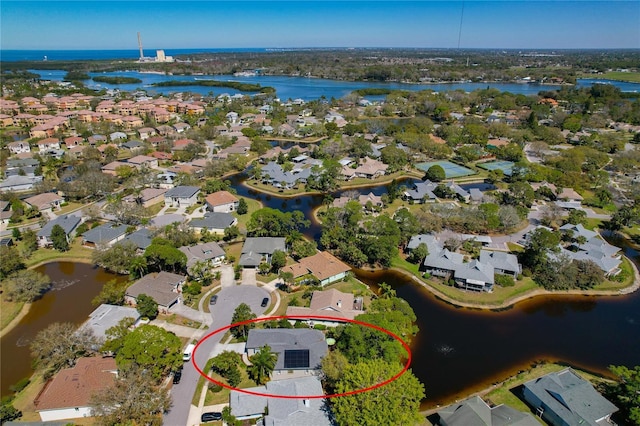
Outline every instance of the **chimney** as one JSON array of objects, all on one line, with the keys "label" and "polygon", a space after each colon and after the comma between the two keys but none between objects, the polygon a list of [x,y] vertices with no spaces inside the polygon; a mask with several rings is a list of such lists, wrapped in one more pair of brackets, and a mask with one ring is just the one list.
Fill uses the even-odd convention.
[{"label": "chimney", "polygon": [[342,303],[341,300],[338,300],[337,303],[337,307],[340,308],[342,307]]},{"label": "chimney", "polygon": [[310,400],[308,399],[304,399],[303,402],[304,406],[306,407],[310,407]]}]

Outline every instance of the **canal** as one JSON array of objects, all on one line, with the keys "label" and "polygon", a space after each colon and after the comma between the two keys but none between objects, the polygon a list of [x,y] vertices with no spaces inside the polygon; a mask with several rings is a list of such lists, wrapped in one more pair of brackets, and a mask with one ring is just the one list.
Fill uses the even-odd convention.
[{"label": "canal", "polygon": [[[551,360],[565,363],[606,375],[608,366],[620,364],[631,366],[640,364],[640,292],[620,297],[552,296],[537,297],[501,311],[478,310],[455,307],[439,299],[405,275],[392,271],[372,271],[360,270],[355,273],[364,282],[374,285],[383,281],[393,285],[398,295],[408,301],[417,315],[420,332],[413,344],[413,371],[426,387],[426,398],[421,405],[423,409],[447,403],[453,399],[483,388],[539,361]],[[33,304],[31,311],[14,330],[2,338],[2,395],[7,394],[9,386],[31,373],[28,344],[37,331],[56,321],[83,322],[93,308],[90,303],[105,282],[117,277],[89,265],[59,262],[39,268],[56,282],[55,289]],[[259,200],[266,206],[285,211],[302,210],[309,219],[312,210],[322,204],[322,196],[299,196],[290,200],[257,193],[242,184],[243,176],[234,176],[231,181],[239,194]],[[611,239],[612,243],[624,248],[626,255],[640,266],[640,254],[623,239]],[[359,192],[382,194],[387,188],[380,186],[375,188],[362,188]],[[313,223],[307,235],[318,238],[320,231],[319,224]]]}]

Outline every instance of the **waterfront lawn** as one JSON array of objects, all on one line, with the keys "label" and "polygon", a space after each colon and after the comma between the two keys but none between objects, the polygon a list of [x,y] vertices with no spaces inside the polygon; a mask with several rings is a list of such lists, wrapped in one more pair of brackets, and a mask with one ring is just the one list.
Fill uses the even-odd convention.
[{"label": "waterfront lawn", "polygon": [[620,290],[629,286],[633,284],[634,278],[634,271],[632,266],[628,258],[623,256],[622,258],[622,262],[620,266],[621,270],[620,274],[623,278],[622,281],[605,280],[604,282],[599,285],[594,287],[594,290],[599,291],[605,291]]},{"label": "waterfront lawn", "polygon": [[0,297],[0,330],[3,330],[20,312],[24,306],[24,302],[9,302]]},{"label": "waterfront lawn", "polygon": [[236,211],[232,212],[232,215],[237,218],[238,222],[237,226],[239,227],[240,232],[246,234],[246,228],[251,216],[255,211],[259,210],[262,206],[261,202],[250,198],[244,197],[239,197],[244,199],[247,203],[248,209],[247,213],[243,215],[238,214]]},{"label": "waterfront lawn", "polygon": [[[30,378],[30,382],[24,390],[17,394],[13,402],[14,407],[22,412],[22,417],[18,420],[25,422],[31,421],[32,422],[41,422],[40,415],[35,410],[34,400],[42,389],[45,383],[43,376],[41,372],[35,372]],[[78,421],[82,419],[74,419]]]},{"label": "waterfront lawn", "polygon": [[604,79],[620,81],[629,82],[640,83],[640,72],[629,72],[612,71],[594,75],[593,74],[583,73],[580,78],[591,79]]},{"label": "waterfront lawn", "polygon": [[[29,258],[25,260],[25,263],[28,268],[41,264],[53,261],[59,261],[72,260],[76,261],[81,260],[85,260],[90,261],[93,253],[93,250],[82,246],[82,238],[77,238],[69,245],[69,250],[65,252],[61,252],[51,248],[38,248]],[[18,248],[20,249],[23,243],[19,241]]]}]

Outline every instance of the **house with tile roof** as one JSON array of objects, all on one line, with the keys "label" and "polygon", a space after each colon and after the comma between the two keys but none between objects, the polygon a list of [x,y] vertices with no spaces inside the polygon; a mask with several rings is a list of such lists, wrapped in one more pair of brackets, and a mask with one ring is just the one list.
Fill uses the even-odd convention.
[{"label": "house with tile roof", "polygon": [[64,199],[56,193],[47,192],[30,197],[24,199],[24,202],[31,207],[37,208],[40,212],[59,210]]},{"label": "house with tile roof", "polygon": [[[321,398],[311,398],[307,399],[299,398],[278,398],[254,395],[232,390],[230,394],[229,403],[231,410],[231,414],[239,420],[262,419],[262,424],[266,426],[297,426],[301,425],[318,426],[329,426],[333,425],[325,400]],[[270,395],[303,396],[322,396],[323,392],[321,381],[316,375],[282,380],[273,380],[262,386],[245,389],[249,391]]]},{"label": "house with tile roof", "polygon": [[62,370],[49,381],[35,399],[34,404],[42,421],[53,421],[65,419],[92,417],[92,409],[89,404],[93,394],[104,390],[113,385],[117,376],[117,367],[114,358],[90,357],[77,359],[75,366]]},{"label": "house with tile roof", "polygon": [[330,253],[325,251],[322,251],[311,256],[299,260],[298,263],[281,268],[281,272],[291,272],[296,280],[300,282],[306,279],[313,278],[317,279],[320,285],[324,286],[333,282],[341,280],[345,278],[351,267],[338,259]]},{"label": "house with tile roof", "polygon": [[[313,292],[309,308],[305,307],[289,306],[285,314],[290,317],[301,316],[335,317],[347,320],[352,320],[357,316],[363,313],[363,301],[361,297],[355,298],[353,294],[349,293],[344,293],[334,289],[318,291]],[[336,326],[344,323],[340,321],[319,318],[317,319],[305,319],[304,321],[308,323],[312,326],[316,324],[323,324],[327,326]]]},{"label": "house with tile roof", "polygon": [[186,282],[186,276],[162,271],[161,272],[148,274],[143,277],[127,288],[125,295],[125,303],[133,306],[137,306],[137,299],[141,294],[145,294],[153,299],[158,305],[158,310],[163,313],[167,313],[170,307],[179,302],[183,284]]},{"label": "house with tile roof", "polygon": [[612,424],[610,420],[612,414],[618,411],[617,407],[597,392],[591,383],[580,377],[573,369],[568,368],[559,372],[551,373],[524,383],[522,392],[523,398],[536,412],[543,420],[554,426],[574,425],[595,426],[603,426]]},{"label": "house with tile roof", "polygon": [[239,203],[239,199],[228,191],[219,191],[208,195],[205,199],[206,206],[208,210],[212,212],[229,213],[237,210]]}]

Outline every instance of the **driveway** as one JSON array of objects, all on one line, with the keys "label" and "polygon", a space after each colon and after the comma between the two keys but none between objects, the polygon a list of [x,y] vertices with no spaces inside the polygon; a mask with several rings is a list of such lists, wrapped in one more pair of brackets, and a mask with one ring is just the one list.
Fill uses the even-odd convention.
[{"label": "driveway", "polygon": [[232,265],[222,265],[219,270],[221,274],[220,280],[222,288],[234,286],[235,282],[234,277],[234,271]]},{"label": "driveway", "polygon": [[[194,361],[201,368],[205,365],[224,333],[218,333],[205,341],[194,354],[193,361],[184,364],[183,373],[180,383],[173,386],[171,393],[173,404],[171,409],[164,415],[163,423],[170,426],[177,425],[185,425],[190,426],[197,423],[188,423],[190,410],[199,410],[191,402],[200,376],[193,366]],[[217,304],[210,307],[213,319],[210,326],[206,332],[205,336],[211,332],[217,330],[230,324],[235,308],[243,302],[248,304],[256,315],[260,316],[266,308],[259,307],[262,299],[269,296],[268,292],[262,288],[251,286],[234,286],[223,288],[218,294]],[[199,415],[190,417],[199,419]]]},{"label": "driveway", "polygon": [[254,268],[247,268],[242,270],[242,284],[245,285],[257,286],[256,275],[256,269]]},{"label": "driveway", "polygon": [[169,310],[170,312],[191,320],[199,322],[206,322],[206,314],[194,309],[186,306],[180,302],[173,305]]}]

